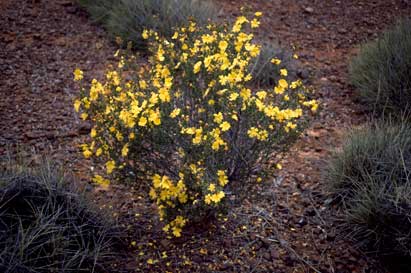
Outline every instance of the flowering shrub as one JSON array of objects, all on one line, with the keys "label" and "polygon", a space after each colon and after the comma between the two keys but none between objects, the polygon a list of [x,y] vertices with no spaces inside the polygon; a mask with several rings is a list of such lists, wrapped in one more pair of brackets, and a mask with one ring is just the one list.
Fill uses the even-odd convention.
[{"label": "flowering shrub", "polygon": [[[261,14],[257,12],[252,20],[240,15],[232,27],[225,25],[209,25],[205,28],[200,28],[192,21],[188,26],[177,29],[171,39],[160,38],[157,32],[146,30],[141,35],[149,41],[151,54],[150,66],[136,67],[135,56],[122,55],[117,67],[109,70],[103,83],[93,79],[89,90],[82,89],[81,98],[75,101],[76,111],[81,111],[81,117],[95,123],[91,133],[92,141],[82,146],[85,157],[104,158],[107,175],[116,175],[122,179],[126,177],[134,179],[151,177],[150,196],[157,204],[161,220],[167,220],[164,229],[179,237],[182,229],[189,220],[197,220],[220,209],[228,193],[238,190],[252,176],[259,182],[269,169],[266,165],[274,152],[280,152],[303,128],[308,113],[317,110],[317,101],[308,99],[308,94],[301,81],[288,82],[286,68],[282,70],[281,78],[274,87],[266,90],[252,90],[248,83],[253,78],[248,70],[250,61],[259,54],[260,46],[253,42],[253,34],[248,34],[245,29],[257,28]],[[106,185],[109,180],[97,175],[94,181]],[[75,79],[81,80],[82,74],[80,70],[75,70]],[[272,63],[280,63],[279,59],[273,59]]]}]

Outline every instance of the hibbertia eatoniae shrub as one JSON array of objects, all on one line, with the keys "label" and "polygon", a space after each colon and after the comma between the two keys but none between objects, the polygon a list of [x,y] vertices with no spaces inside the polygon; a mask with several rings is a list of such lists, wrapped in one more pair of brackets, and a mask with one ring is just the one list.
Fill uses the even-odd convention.
[{"label": "hibbertia eatoniae shrub", "polygon": [[[273,170],[268,163],[280,152],[296,138],[306,123],[311,113],[316,111],[318,106],[300,80],[288,81],[286,68],[282,68],[282,75],[274,87],[254,90],[249,83],[252,77],[249,71],[249,64],[260,53],[260,46],[253,41],[252,29],[258,27],[261,13],[257,11],[251,21],[244,16],[238,17],[232,27],[228,24],[215,25],[211,23],[205,28],[198,27],[193,20],[184,27],[178,28],[170,38],[160,37],[155,31],[145,30],[141,36],[149,41],[151,55],[148,66],[138,66],[134,55],[118,53],[119,63],[109,69],[104,82],[92,80],[90,87],[81,89],[81,96],[75,102],[75,109],[81,112],[81,119],[92,121],[91,140],[82,146],[84,155],[104,164],[107,174],[112,180],[123,181],[151,181],[149,195],[156,202],[161,220],[166,222],[164,229],[180,237],[182,228],[190,221],[195,221],[211,215],[223,207],[228,194],[237,192],[250,181],[261,181],[266,174]],[[110,179],[96,174],[93,181],[107,186]],[[83,74],[78,68],[74,74],[76,80],[81,81]],[[272,62],[279,65],[282,61],[273,57]]]}]

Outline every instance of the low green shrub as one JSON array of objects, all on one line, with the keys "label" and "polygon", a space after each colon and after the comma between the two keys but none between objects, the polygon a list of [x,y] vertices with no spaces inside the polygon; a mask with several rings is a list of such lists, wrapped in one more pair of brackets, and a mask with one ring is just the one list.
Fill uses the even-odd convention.
[{"label": "low green shrub", "polygon": [[116,227],[100,213],[95,212],[81,194],[71,189],[67,184],[71,181],[55,171],[50,164],[46,164],[37,170],[30,170],[24,167],[9,168],[0,171],[0,272],[110,272],[111,265],[114,255],[114,247],[119,241],[119,233]]},{"label": "low green shrub", "polygon": [[342,209],[347,225],[347,230],[360,247],[388,260],[396,260],[396,266],[411,266],[411,139],[411,127],[407,125],[394,125],[387,123],[383,123],[356,130],[352,134],[341,152],[336,154],[329,167],[326,178]]},{"label": "low green shrub", "polygon": [[388,30],[378,39],[363,46],[358,56],[352,60],[350,71],[350,76],[352,84],[357,87],[360,97],[366,105],[369,105],[374,112],[379,114],[386,113],[402,116],[405,114],[409,114],[411,98],[411,19],[401,20],[395,27]]},{"label": "low green shrub", "polygon": [[219,12],[212,1],[206,0],[198,1],[200,0],[121,0],[117,1],[109,0],[79,0],[79,3],[86,8],[95,20],[102,22],[112,36],[121,38],[126,41],[132,41],[135,48],[144,48],[147,42],[140,36],[144,29],[151,29],[156,31],[162,36],[167,37],[171,37],[174,32],[174,29],[187,23],[190,18],[194,18],[198,25],[206,25],[209,19],[214,19]]}]

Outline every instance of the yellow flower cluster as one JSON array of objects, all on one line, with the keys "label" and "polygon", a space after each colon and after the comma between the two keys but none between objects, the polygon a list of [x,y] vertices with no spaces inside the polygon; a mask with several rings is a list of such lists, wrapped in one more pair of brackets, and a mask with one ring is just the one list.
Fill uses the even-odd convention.
[{"label": "yellow flower cluster", "polygon": [[[224,204],[228,186],[231,191],[241,187],[228,182],[234,179],[244,184],[255,166],[267,162],[279,146],[293,140],[302,127],[309,113],[317,111],[318,106],[300,80],[289,80],[287,67],[279,67],[279,80],[274,86],[264,90],[255,90],[251,83],[250,64],[260,53],[260,46],[253,41],[254,36],[250,31],[259,26],[261,13],[257,12],[250,20],[244,16],[238,17],[233,26],[211,24],[201,29],[193,22],[176,30],[171,39],[161,38],[155,31],[145,30],[141,36],[148,41],[151,54],[148,66],[137,66],[136,57],[132,54],[115,53],[119,60],[118,65],[109,67],[103,81],[93,80],[87,88],[83,87],[79,98],[75,100],[74,107],[82,119],[91,121],[93,125],[90,135],[90,142],[80,145],[85,158],[98,158],[105,163],[106,174],[113,177],[130,178],[134,181],[145,181],[147,176],[151,177],[150,197],[156,202],[161,219],[166,222],[164,230],[179,236],[186,223],[199,215],[208,215]],[[96,175],[93,181],[98,184],[108,186],[108,179]],[[76,68],[73,79],[80,82],[84,74]],[[280,66],[282,62],[277,58],[272,58],[271,63]]]},{"label": "yellow flower cluster", "polygon": [[180,237],[181,236],[182,228],[186,225],[187,221],[183,216],[177,216],[176,218],[164,226],[163,230],[168,233],[171,229],[172,234],[176,237]]}]

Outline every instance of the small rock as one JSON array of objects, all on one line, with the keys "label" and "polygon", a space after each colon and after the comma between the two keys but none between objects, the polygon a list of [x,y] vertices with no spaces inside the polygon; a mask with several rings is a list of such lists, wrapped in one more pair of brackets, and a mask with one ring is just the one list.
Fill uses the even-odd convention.
[{"label": "small rock", "polygon": [[307,222],[305,218],[306,217],[302,217],[298,220],[297,225],[297,226],[302,227],[306,225],[307,225]]},{"label": "small rock", "polygon": [[267,252],[266,251],[263,255],[263,257],[267,260],[271,260],[271,254]]},{"label": "small rock", "polygon": [[203,261],[202,257],[201,257],[198,255],[193,255],[191,259],[192,259],[192,261],[198,264],[202,263]]},{"label": "small rock", "polygon": [[160,244],[165,248],[166,248],[170,245],[170,241],[166,239],[164,239],[160,241]]},{"label": "small rock", "polygon": [[92,127],[91,124],[87,123],[82,123],[78,129],[79,134],[86,134],[90,133]]},{"label": "small rock", "polygon": [[62,1],[64,2],[60,2],[60,5],[65,7],[70,6],[72,6],[74,4],[70,1]]},{"label": "small rock", "polygon": [[260,238],[261,242],[262,242],[264,247],[267,248],[271,246],[269,245],[273,244],[266,238]]},{"label": "small rock", "polygon": [[343,28],[339,28],[341,29],[338,29],[338,33],[343,34],[347,33],[348,32],[347,29]]},{"label": "small rock", "polygon": [[334,75],[330,75],[332,76],[329,76],[329,80],[333,82],[335,82],[339,79]]},{"label": "small rock", "polygon": [[336,237],[336,235],[334,231],[331,231],[327,233],[326,240],[329,241],[334,241]]},{"label": "small rock", "polygon": [[310,216],[311,217],[316,215],[316,213],[315,209],[311,208],[307,208],[309,209],[306,209],[304,213],[306,216]]},{"label": "small rock", "polygon": [[305,69],[301,69],[297,71],[297,73],[298,77],[299,77],[304,80],[308,78],[309,76],[309,72]]},{"label": "small rock", "polygon": [[285,266],[286,265],[290,267],[294,266],[295,262],[295,261],[291,256],[287,255],[284,259]]},{"label": "small rock", "polygon": [[271,248],[270,253],[271,257],[273,260],[277,260],[279,259],[279,255],[278,251],[273,248]]},{"label": "small rock", "polygon": [[304,11],[307,13],[311,13],[310,14],[314,12],[314,9],[311,7],[306,7],[305,9],[304,7]]},{"label": "small rock", "polygon": [[232,265],[229,263],[225,263],[221,264],[219,268],[221,271],[225,271],[231,269]]}]

